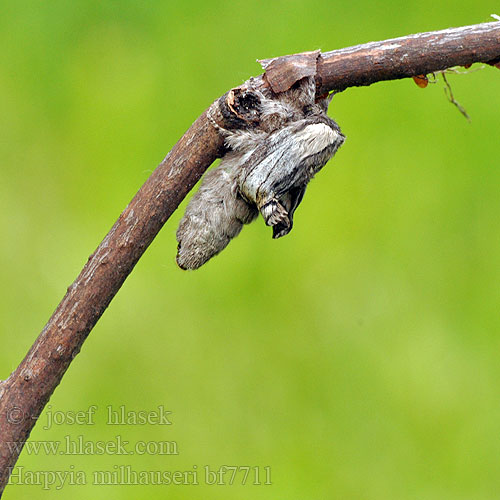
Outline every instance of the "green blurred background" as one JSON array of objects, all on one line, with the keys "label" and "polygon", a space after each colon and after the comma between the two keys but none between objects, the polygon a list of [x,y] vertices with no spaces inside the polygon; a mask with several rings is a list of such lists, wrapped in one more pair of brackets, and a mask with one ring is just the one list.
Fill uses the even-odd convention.
[{"label": "green blurred background", "polygon": [[[179,455],[30,455],[25,450],[18,463],[24,470],[85,471],[89,485],[44,490],[39,486],[9,486],[4,499],[51,498],[98,499],[161,498],[184,499],[497,499],[500,486],[500,264],[499,71],[489,67],[480,71],[448,77],[457,98],[473,118],[470,125],[445,98],[442,82],[421,90],[409,79],[349,90],[335,97],[329,110],[347,136],[346,144],[310,185],[289,236],[275,242],[261,220],[244,229],[223,253],[197,272],[183,272],[175,267],[175,230],[186,202],[167,223],[85,343],[31,436],[35,440],[60,440],[81,435],[88,441],[176,441]],[[0,379],[15,369],[84,263],[145,179],[199,114],[218,96],[261,70],[255,59],[317,49],[327,50],[418,32],[489,21],[500,5],[494,1],[332,2],[318,0],[173,2],[119,0],[25,1],[3,0],[0,4],[0,280],[1,347]],[[92,486],[92,472],[130,465],[135,471],[189,470],[198,465],[200,485]],[[222,465],[270,467],[272,485],[241,484],[204,486],[204,465],[215,471]],[[106,425],[106,406],[134,411],[166,407],[173,425]],[[83,411],[96,404],[95,425],[56,425],[44,431],[49,411]]]}]

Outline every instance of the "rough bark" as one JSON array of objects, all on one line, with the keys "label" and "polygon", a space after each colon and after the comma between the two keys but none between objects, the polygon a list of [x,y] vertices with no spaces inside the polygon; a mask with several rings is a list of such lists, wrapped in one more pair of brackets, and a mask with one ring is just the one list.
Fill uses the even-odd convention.
[{"label": "rough bark", "polygon": [[285,91],[302,77],[315,75],[318,96],[332,90],[340,91],[352,86],[368,85],[375,82],[421,75],[455,66],[482,62],[494,65],[500,63],[500,21],[478,25],[420,34],[323,53],[317,51],[261,61],[266,73],[230,91],[218,100],[195,121],[137,193],[83,268],[20,365],[6,381],[0,382],[0,497],[21,449],[12,449],[11,442],[24,443],[47,402],[88,335],[141,256],[169,217],[212,162],[224,153],[224,140],[219,128],[236,128],[247,122],[258,124],[258,116],[248,111],[249,86],[269,93]]}]

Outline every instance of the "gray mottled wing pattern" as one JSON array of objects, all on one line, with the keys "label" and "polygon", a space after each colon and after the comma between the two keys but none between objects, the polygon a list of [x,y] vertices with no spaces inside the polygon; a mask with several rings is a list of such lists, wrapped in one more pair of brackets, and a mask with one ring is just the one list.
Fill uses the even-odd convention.
[{"label": "gray mottled wing pattern", "polygon": [[178,250],[177,261],[182,269],[196,269],[222,250],[241,230],[244,224],[251,222],[260,211],[267,225],[273,226],[273,238],[280,238],[292,230],[294,212],[302,200],[308,183],[333,155],[345,139],[338,126],[326,113],[330,97],[315,100],[316,83],[313,77],[307,77],[299,81],[288,90],[277,95],[267,96],[261,93],[255,94],[252,102],[259,119],[258,124],[225,131],[228,151],[222,159],[220,165],[206,174],[199,190],[190,201],[177,231]]},{"label": "gray mottled wing pattern", "polygon": [[257,148],[241,167],[238,179],[238,187],[244,198],[256,204],[267,224],[277,228],[272,232],[275,238],[288,234],[292,227],[293,213],[301,200],[308,182],[326,163],[344,140],[336,125],[330,118],[317,120],[309,118],[295,123],[293,127],[282,129],[269,135],[268,140]]}]

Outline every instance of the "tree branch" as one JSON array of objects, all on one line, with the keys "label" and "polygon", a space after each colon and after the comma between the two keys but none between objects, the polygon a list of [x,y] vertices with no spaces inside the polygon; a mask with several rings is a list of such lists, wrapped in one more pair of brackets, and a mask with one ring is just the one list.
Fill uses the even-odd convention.
[{"label": "tree branch", "polygon": [[0,382],[0,497],[5,487],[12,468],[16,463],[21,447],[12,447],[11,443],[24,443],[47,402],[88,335],[139,259],[166,221],[213,161],[224,154],[224,139],[219,128],[240,128],[244,123],[258,122],[258,116],[250,115],[245,101],[253,88],[272,95],[287,89],[304,76],[316,76],[318,96],[332,90],[340,91],[353,86],[369,85],[378,81],[403,78],[442,70],[455,65],[467,65],[477,62],[493,64],[500,62],[500,21],[477,25],[420,34],[323,53],[317,51],[261,61],[266,73],[230,91],[212,104],[194,123],[178,142],[137,193],[83,268],[22,362],[6,381]]},{"label": "tree branch", "polygon": [[500,42],[500,22],[493,22],[408,36],[324,53],[319,63],[319,75],[321,79],[321,92],[332,89],[343,90],[348,87],[367,85],[380,81],[398,79],[427,74],[454,66],[467,66],[476,62],[494,64],[500,61],[498,46]]}]

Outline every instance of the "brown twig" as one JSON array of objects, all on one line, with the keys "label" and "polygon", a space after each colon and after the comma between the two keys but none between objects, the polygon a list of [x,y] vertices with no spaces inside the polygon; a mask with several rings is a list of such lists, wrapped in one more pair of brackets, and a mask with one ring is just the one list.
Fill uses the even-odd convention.
[{"label": "brown twig", "polygon": [[140,189],[88,261],[22,362],[6,381],[0,382],[0,497],[5,487],[12,468],[39,415],[88,335],[137,262],[163,225],[211,163],[224,153],[224,140],[219,128],[239,128],[242,123],[258,122],[258,116],[249,112],[248,101],[252,87],[270,93],[283,91],[305,76],[316,76],[318,96],[333,90],[340,91],[352,86],[368,85],[378,81],[395,79],[430,73],[458,65],[468,65],[478,61],[496,65],[500,60],[500,21],[484,24],[415,35],[323,53],[313,52],[263,61],[266,72],[223,96],[198,118]]}]

